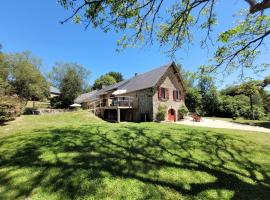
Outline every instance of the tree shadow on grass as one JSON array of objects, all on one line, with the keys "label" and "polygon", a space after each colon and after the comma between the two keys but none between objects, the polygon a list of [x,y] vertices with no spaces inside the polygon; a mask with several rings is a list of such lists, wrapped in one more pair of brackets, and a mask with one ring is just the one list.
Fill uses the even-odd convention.
[{"label": "tree shadow on grass", "polygon": [[[231,199],[270,199],[270,171],[269,166],[255,163],[251,157],[266,152],[270,149],[253,148],[253,144],[239,137],[211,132],[188,129],[182,129],[163,126],[162,128],[144,125],[111,125],[105,124],[83,126],[79,129],[73,128],[38,130],[30,134],[7,137],[0,141],[0,169],[6,169],[0,172],[0,184],[3,188],[0,195],[0,199],[12,199],[25,198],[34,193],[37,188],[49,193],[57,193],[60,199],[75,199],[90,196],[100,199],[111,193],[105,195],[107,184],[103,181],[109,177],[135,180],[145,184],[142,194],[141,199],[153,197],[157,199],[163,199],[167,196],[164,191],[159,189],[161,187],[169,192],[173,192],[186,197],[199,197],[207,191],[216,191],[216,199],[229,199],[220,190],[231,191]],[[190,181],[182,180],[174,177],[188,172],[195,180],[198,175],[201,181],[194,180]],[[20,175],[22,169],[30,169],[29,176],[23,170]],[[18,179],[18,175],[26,178]],[[208,177],[213,177],[209,181]]]}]

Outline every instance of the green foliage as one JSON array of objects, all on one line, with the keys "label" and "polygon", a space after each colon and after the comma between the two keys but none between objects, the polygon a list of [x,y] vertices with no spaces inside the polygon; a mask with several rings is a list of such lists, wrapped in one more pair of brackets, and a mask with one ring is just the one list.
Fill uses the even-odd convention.
[{"label": "green foliage", "polygon": [[100,76],[99,78],[95,80],[93,87],[93,89],[100,89],[104,86],[107,86],[120,82],[124,80],[123,77],[123,75],[119,72],[114,72],[112,71]]},{"label": "green foliage", "polygon": [[164,121],[166,119],[167,107],[164,105],[159,105],[158,108],[158,110],[156,114],[156,120],[159,121]]},{"label": "green foliage", "polygon": [[226,88],[221,90],[220,93],[221,95],[225,95],[234,96],[239,95],[239,91],[238,86],[230,86]]},{"label": "green foliage", "polygon": [[69,69],[63,78],[63,79],[60,85],[60,89],[61,95],[60,95],[62,103],[62,106],[66,108],[73,103],[74,99],[80,94],[82,93],[82,84],[83,84],[79,74],[78,74],[76,70],[72,69]]},{"label": "green foliage", "polygon": [[205,67],[201,67],[200,72],[196,74],[190,79],[188,74],[190,74],[183,71],[185,82],[189,83],[188,84],[187,91],[185,98],[185,103],[190,112],[194,112],[199,113],[203,115],[213,116],[228,117],[242,117],[248,119],[264,119],[265,114],[269,113],[270,109],[270,95],[265,89],[267,85],[268,76],[263,80],[256,80],[245,82],[239,85],[233,85],[221,90],[222,91],[218,92],[215,86],[213,78],[207,74],[207,70],[205,70]]},{"label": "green foliage", "polygon": [[53,98],[51,101],[52,106],[55,107],[59,108],[60,107],[65,108],[69,107],[69,105],[73,104],[74,99],[88,88],[89,88],[89,86],[87,82],[90,74],[90,71],[87,70],[82,66],[78,64],[74,63],[65,63],[61,62],[63,63],[56,63],[52,70],[48,75],[48,76],[50,80],[54,85],[60,89],[61,94],[59,98]]},{"label": "green foliage", "polygon": [[123,80],[123,75],[119,72],[109,72],[105,74],[108,75],[109,75],[113,77],[117,83],[123,81],[124,79]]},{"label": "green foliage", "polygon": [[106,74],[99,77],[99,78],[95,80],[93,87],[93,89],[100,89],[104,86],[107,86],[117,83],[117,82],[114,77],[108,74]]},{"label": "green foliage", "polygon": [[259,48],[263,42],[264,38],[270,34],[270,17],[265,15],[250,15],[245,11],[240,11],[239,16],[235,16],[240,18],[237,22],[236,26],[226,31],[222,32],[219,36],[218,40],[222,45],[218,47],[215,56],[215,60],[218,66],[219,66],[227,62],[227,68],[229,68],[231,72],[240,68],[241,66],[241,76],[245,75],[243,70],[252,68],[256,72],[260,72],[264,70],[269,67],[269,63],[260,63],[258,64],[254,62],[256,58],[261,52]]},{"label": "green foliage", "polygon": [[187,92],[185,98],[185,104],[190,112],[201,113],[201,103],[202,97],[200,92],[199,89],[194,87],[189,87],[191,88],[187,88]]},{"label": "green foliage", "polygon": [[242,94],[242,95],[231,96],[221,95],[219,99],[219,107],[217,112],[217,116],[224,117],[233,117],[237,118],[239,117],[247,119],[250,119],[253,115],[255,120],[263,119],[265,115],[263,107],[260,104],[254,105],[253,111],[250,110],[250,99],[249,97]]},{"label": "green foliage", "polygon": [[12,93],[12,89],[10,83],[8,81],[9,71],[10,71],[6,61],[5,60],[5,55],[2,53],[0,53],[0,95],[10,95]]},{"label": "green foliage", "polygon": [[182,105],[178,110],[178,119],[184,119],[184,115],[185,117],[188,113],[188,110],[186,106],[184,105]]},{"label": "green foliage", "polygon": [[[60,0],[57,1],[66,9],[71,9],[73,14],[61,23],[71,20],[78,24],[85,24],[85,28],[91,26],[94,28],[99,28],[105,32],[111,31],[120,32],[126,31],[121,38],[117,42],[120,48],[124,49],[128,47],[141,46],[147,44],[153,44],[153,41],[157,41],[161,47],[165,48],[170,56],[175,55],[175,52],[184,46],[194,41],[194,32],[201,31],[205,32],[205,37],[198,38],[201,42],[201,46],[204,47],[211,41],[213,45],[213,38],[217,38],[215,44],[217,48],[213,56],[212,70],[217,70],[223,67],[222,71],[230,72],[242,69],[240,73],[251,68],[265,71],[265,67],[270,67],[267,63],[254,62],[255,58],[260,54],[263,49],[264,40],[270,35],[270,17],[263,13],[257,13],[269,7],[267,2],[252,1],[250,4],[250,10],[240,11],[238,15],[233,15],[235,26],[228,29],[221,33],[217,33],[213,29],[218,23],[218,14],[222,17],[221,12],[215,12],[218,5],[218,1],[214,0],[194,1],[196,0],[172,0],[168,2],[161,0],[148,1],[132,0],[121,1],[117,0],[105,1]],[[226,23],[223,27],[227,27]]]},{"label": "green foliage", "polygon": [[217,116],[218,115],[224,117],[244,117],[248,111],[249,109],[249,99],[247,96],[243,95],[229,96],[225,95],[221,95],[219,98],[219,107]]},{"label": "green foliage", "polygon": [[47,74],[49,80],[51,84],[58,88],[60,88],[61,83],[62,83],[64,78],[65,78],[67,73],[72,70],[76,72],[76,73],[79,77],[82,83],[82,87],[84,91],[84,89],[89,87],[88,80],[89,82],[89,77],[91,73],[90,71],[86,69],[81,65],[76,63],[58,62],[56,62],[51,71]]},{"label": "green foliage", "polygon": [[8,75],[6,78],[6,83],[11,86],[13,91],[22,98],[28,100],[41,100],[49,96],[49,89],[47,81],[41,73],[39,69],[41,63],[40,59],[34,57],[28,52],[22,52],[24,53],[19,53],[7,55],[5,57],[6,66],[8,66]]},{"label": "green foliage", "polygon": [[201,74],[199,77],[199,81],[198,85],[202,99],[201,97],[201,109],[203,113],[201,114],[209,116],[215,116],[218,106],[218,93],[216,88],[214,84],[213,78],[201,72]]},{"label": "green foliage", "polygon": [[57,108],[55,109],[59,108],[62,108],[63,106],[63,104],[61,96],[56,96],[50,99],[50,106],[53,108]]},{"label": "green foliage", "polygon": [[23,112],[25,104],[22,100],[17,97],[11,96],[0,96],[0,124],[5,122],[13,120],[18,116],[20,116]]}]

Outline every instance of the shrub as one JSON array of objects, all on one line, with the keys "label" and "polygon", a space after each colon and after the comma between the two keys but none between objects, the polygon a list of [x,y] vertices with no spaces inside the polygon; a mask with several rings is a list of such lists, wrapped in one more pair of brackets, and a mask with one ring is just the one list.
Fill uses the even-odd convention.
[{"label": "shrub", "polygon": [[243,115],[244,118],[247,119],[253,119],[254,117],[254,120],[261,120],[265,118],[265,114],[263,108],[262,108],[258,106],[254,106],[253,109],[253,114],[250,110],[249,108]]},{"label": "shrub", "polygon": [[62,108],[63,106],[62,105],[62,101],[60,97],[61,96],[56,96],[50,99],[50,104],[52,108]]},{"label": "shrub", "polygon": [[166,117],[166,113],[167,107],[165,105],[161,106],[163,105],[159,105],[157,114],[156,115],[156,120],[159,121],[164,121]]},{"label": "shrub", "polygon": [[263,107],[259,105],[254,105],[253,107],[253,114],[252,114],[250,110],[250,104],[249,99],[248,97],[244,95],[228,96],[223,95],[221,96],[220,97],[218,113],[218,116],[223,117],[228,117],[237,118],[239,117],[247,119],[253,118],[254,113],[254,119],[263,119],[265,115]]},{"label": "shrub", "polygon": [[184,119],[184,116],[186,116],[188,112],[188,110],[186,106],[184,105],[182,105],[178,110],[178,119]]},{"label": "shrub", "polygon": [[20,116],[23,112],[25,104],[20,98],[11,96],[4,96],[0,97],[0,123],[3,123],[7,121],[13,120],[18,116]]},{"label": "shrub", "polygon": [[193,87],[189,88],[188,87],[187,92],[185,98],[185,103],[187,107],[190,112],[201,112],[201,103],[202,97],[199,90],[196,88],[191,88]]}]

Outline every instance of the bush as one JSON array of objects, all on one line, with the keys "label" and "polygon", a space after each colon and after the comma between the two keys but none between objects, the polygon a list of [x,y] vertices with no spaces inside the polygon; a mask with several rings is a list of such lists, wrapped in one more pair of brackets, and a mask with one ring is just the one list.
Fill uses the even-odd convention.
[{"label": "bush", "polygon": [[222,117],[239,118],[239,117],[243,118],[248,119],[252,118],[254,113],[254,119],[263,119],[265,115],[263,107],[258,105],[254,105],[253,108],[253,114],[251,113],[250,108],[249,98],[247,96],[243,95],[229,96],[224,95],[220,96],[220,97],[218,113],[218,116]]},{"label": "bush", "polygon": [[60,96],[56,96],[52,98],[51,97],[50,104],[52,108],[62,108],[63,107],[62,104],[63,104],[61,99]]},{"label": "bush", "polygon": [[164,104],[164,106],[159,105],[161,106],[158,107],[158,111],[156,115],[156,120],[159,121],[164,121],[166,117],[166,112],[167,108]]},{"label": "bush", "polygon": [[265,114],[263,108],[262,108],[258,106],[254,106],[253,109],[253,113],[251,113],[250,109],[246,111],[244,115],[242,116],[246,119],[253,119],[254,117],[254,120],[261,120],[265,118]]},{"label": "bush", "polygon": [[178,110],[178,120],[183,119],[184,119],[184,116],[186,116],[188,112],[188,110],[186,106],[184,105],[182,105]]},{"label": "bush", "polygon": [[187,92],[185,98],[185,103],[187,107],[190,112],[201,112],[201,105],[202,97],[199,90],[196,88],[191,88],[193,87],[189,88],[188,87]]},{"label": "bush", "polygon": [[16,97],[7,96],[3,96],[1,97],[0,98],[0,123],[3,123],[7,121],[14,120],[14,119],[22,114],[24,110],[25,104],[20,98]]}]

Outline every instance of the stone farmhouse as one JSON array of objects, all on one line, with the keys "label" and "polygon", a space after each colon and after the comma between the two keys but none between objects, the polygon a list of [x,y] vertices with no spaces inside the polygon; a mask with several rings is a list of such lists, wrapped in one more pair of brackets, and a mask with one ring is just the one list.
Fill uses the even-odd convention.
[{"label": "stone farmhouse", "polygon": [[136,75],[131,78],[95,91],[81,95],[75,99],[75,103],[80,103],[84,109],[89,109],[96,115],[106,120],[113,121],[137,121],[135,122],[144,121],[156,121],[156,116],[159,106],[166,107],[166,121],[178,121],[178,110],[184,105],[184,101],[186,90],[179,70],[174,62],[139,75]]}]

